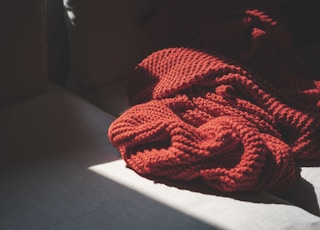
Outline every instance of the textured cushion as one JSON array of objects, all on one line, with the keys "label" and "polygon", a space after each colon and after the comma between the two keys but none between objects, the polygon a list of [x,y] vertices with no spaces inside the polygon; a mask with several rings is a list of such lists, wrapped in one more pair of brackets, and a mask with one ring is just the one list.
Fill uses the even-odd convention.
[{"label": "textured cushion", "polygon": [[[93,160],[95,149],[99,149],[98,152],[104,155],[110,151],[111,147],[105,140],[106,131],[105,126],[109,124],[114,118],[91,104],[67,92],[61,88],[55,85],[50,83],[47,92],[40,95],[28,98],[11,103],[1,105],[0,110],[0,147],[1,165],[14,160],[24,161],[37,158],[46,158],[60,155],[77,154],[73,157],[81,157],[80,154],[93,154],[91,160]],[[117,156],[118,154],[112,155]]]},{"label": "textured cushion", "polygon": [[[119,159],[119,153],[105,140],[106,128],[114,118],[96,107],[54,85],[49,84],[49,90],[41,95],[0,106],[0,142],[1,168],[0,179],[5,184],[0,191],[0,229],[123,229],[208,229],[209,225],[143,195],[112,180],[103,177],[88,168]],[[121,166],[117,170],[126,169]],[[8,156],[12,157],[9,163]]]},{"label": "textured cushion", "polygon": [[100,87],[83,87],[75,82],[70,78],[67,84],[68,90],[76,94],[81,97],[86,99],[93,104],[97,106],[107,112],[115,116],[118,116],[127,109],[129,108],[127,93],[127,79],[121,79]]},{"label": "textured cushion", "polygon": [[45,22],[45,0],[15,1],[6,0],[1,2],[0,15],[0,48],[1,52],[0,57],[0,103],[23,97],[29,95],[37,93],[45,89],[47,76],[46,63]]},{"label": "textured cushion", "polygon": [[[306,181],[299,183],[290,194],[283,194],[279,197],[271,193],[241,194],[233,196],[222,196],[209,191],[198,184],[170,184],[156,183],[140,176],[128,169],[116,150],[106,140],[106,128],[115,118],[79,98],[74,96],[60,88],[50,84],[48,92],[35,97],[0,106],[0,140],[1,168],[0,179],[5,185],[0,188],[0,229],[168,229],[224,229],[233,230],[244,229],[248,230],[291,229],[301,229],[316,230],[320,227],[319,208],[319,168],[303,168],[302,175]],[[14,156],[21,162],[8,163],[7,155]]]},{"label": "textured cushion", "polygon": [[139,25],[139,15],[146,0],[134,0],[106,1],[102,0],[86,1],[77,1],[65,0],[65,6],[69,22],[69,27],[72,76],[74,77],[76,82],[83,86],[100,86],[110,82],[116,79],[127,77],[129,73],[140,60],[150,52],[151,46],[150,42],[142,30]]}]

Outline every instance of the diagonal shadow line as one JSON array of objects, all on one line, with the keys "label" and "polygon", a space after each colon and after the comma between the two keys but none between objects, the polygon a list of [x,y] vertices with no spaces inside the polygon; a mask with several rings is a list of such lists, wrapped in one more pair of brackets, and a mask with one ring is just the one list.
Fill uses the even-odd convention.
[{"label": "diagonal shadow line", "polygon": [[293,205],[297,206],[309,212],[310,213],[320,217],[320,211],[319,202],[316,194],[314,185],[309,182],[306,179],[302,178],[298,178],[296,182],[288,191],[276,194],[279,197],[289,202]]},{"label": "diagonal shadow line", "polygon": [[147,178],[152,180],[156,183],[162,183],[172,187],[176,187],[180,189],[186,189],[194,192],[198,192],[217,196],[226,197],[232,198],[240,201],[244,201],[253,203],[276,204],[283,204],[295,206],[299,207],[312,214],[320,217],[320,209],[319,204],[315,190],[314,186],[309,182],[303,178],[299,177],[295,183],[287,191],[276,193],[260,191],[262,192],[251,192],[233,193],[227,194],[214,191],[208,187],[199,180],[196,180],[188,182],[173,181],[159,178],[158,179],[152,178]]}]

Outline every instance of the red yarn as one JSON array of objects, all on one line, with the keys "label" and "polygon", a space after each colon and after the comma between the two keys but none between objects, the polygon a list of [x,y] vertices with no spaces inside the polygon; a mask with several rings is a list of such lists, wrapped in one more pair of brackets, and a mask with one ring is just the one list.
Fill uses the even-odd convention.
[{"label": "red yarn", "polygon": [[[251,10],[246,12],[258,18],[264,22],[277,27],[273,32],[269,27],[264,31],[252,28],[252,46],[248,48],[250,55],[238,60],[244,65],[238,65],[210,53],[190,48],[166,48],[153,53],[146,58],[136,67],[134,75],[129,81],[128,97],[131,107],[116,119],[109,128],[108,136],[112,144],[117,147],[129,167],[141,175],[155,178],[162,177],[169,179],[187,181],[200,178],[213,189],[223,192],[267,190],[282,190],[288,188],[300,174],[296,161],[320,159],[320,82],[313,80],[294,50],[277,33],[281,32],[274,21],[255,10]],[[264,48],[267,43],[272,45],[276,52]],[[254,71],[250,73],[247,68]],[[243,20],[248,24],[249,20]]]},{"label": "red yarn", "polygon": [[320,100],[319,81],[315,88],[304,91],[286,91],[263,82],[260,78],[235,65],[230,64],[209,54],[186,48],[170,48],[153,53],[137,66],[133,89],[129,94],[132,106],[111,124],[109,131],[109,139],[120,151],[128,166],[140,174],[182,180],[201,178],[214,189],[225,192],[268,189],[266,190],[282,189],[290,185],[296,178],[295,160],[320,159],[319,109],[316,105]]}]

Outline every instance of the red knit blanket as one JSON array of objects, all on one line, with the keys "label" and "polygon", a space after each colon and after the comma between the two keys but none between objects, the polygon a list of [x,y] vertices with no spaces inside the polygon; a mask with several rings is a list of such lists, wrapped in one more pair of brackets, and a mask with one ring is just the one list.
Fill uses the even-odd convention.
[{"label": "red knit blanket", "polygon": [[290,46],[284,45],[280,51],[275,54],[257,48],[266,31],[252,29],[252,35],[254,50],[250,48],[250,58],[238,59],[241,66],[211,53],[189,48],[166,48],[153,53],[142,61],[135,69],[135,73],[129,81],[128,97],[131,107],[117,118],[110,126],[108,136],[112,144],[117,147],[128,166],[139,174],[148,177],[186,181],[200,179],[214,190],[225,192],[267,190],[271,191],[287,189],[300,174],[296,163],[300,161],[320,159],[320,82],[312,79],[294,51]]}]

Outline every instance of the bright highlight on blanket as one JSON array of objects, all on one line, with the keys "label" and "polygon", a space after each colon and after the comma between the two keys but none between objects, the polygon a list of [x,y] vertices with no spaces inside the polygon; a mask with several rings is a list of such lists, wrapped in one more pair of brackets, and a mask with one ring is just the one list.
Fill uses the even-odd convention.
[{"label": "bright highlight on blanket", "polygon": [[[129,80],[128,89],[128,97],[131,107],[113,122],[109,129],[108,136],[112,144],[117,147],[128,167],[145,177],[184,181],[201,180],[213,190],[223,192],[256,191],[281,191],[289,188],[300,175],[299,164],[312,160],[320,160],[320,83],[307,68],[291,43],[291,39],[281,20],[276,20],[261,8],[239,8],[238,18],[231,18],[240,22],[243,27],[228,27],[230,20],[226,17],[212,19],[212,28],[220,28],[207,36],[214,38],[229,29],[229,33],[244,34],[235,47],[235,43],[229,44],[234,48],[216,50],[205,41],[197,39],[195,45],[170,47],[164,47],[146,57],[135,69],[134,73]],[[228,47],[228,40],[212,39],[223,43],[220,47]],[[201,17],[193,17],[195,21],[201,21]],[[220,26],[214,26],[218,22]]]}]

